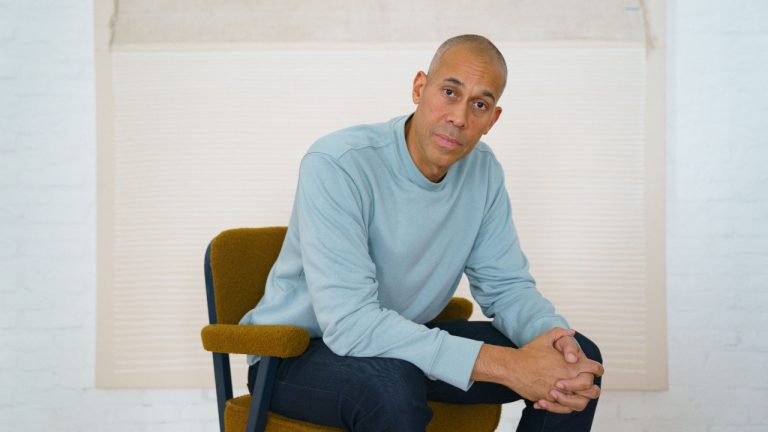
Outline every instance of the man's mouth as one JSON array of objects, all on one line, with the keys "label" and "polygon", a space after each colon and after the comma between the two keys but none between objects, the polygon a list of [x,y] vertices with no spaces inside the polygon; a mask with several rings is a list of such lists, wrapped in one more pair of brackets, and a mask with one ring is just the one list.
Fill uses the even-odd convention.
[{"label": "man's mouth", "polygon": [[447,135],[441,134],[436,134],[436,139],[438,144],[442,147],[449,150],[455,149],[461,147],[461,143],[457,140]]}]

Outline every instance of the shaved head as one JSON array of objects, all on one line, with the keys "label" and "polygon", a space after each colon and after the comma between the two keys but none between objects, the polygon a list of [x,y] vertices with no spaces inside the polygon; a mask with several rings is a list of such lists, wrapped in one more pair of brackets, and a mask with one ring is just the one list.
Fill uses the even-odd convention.
[{"label": "shaved head", "polygon": [[483,36],[471,34],[466,34],[453,37],[442,43],[438,48],[433,57],[429,67],[428,74],[430,74],[439,67],[440,62],[445,54],[452,49],[460,47],[470,49],[472,53],[480,58],[488,59],[498,64],[503,77],[502,87],[502,91],[506,84],[507,76],[507,69],[506,62],[502,54],[492,42]]},{"label": "shaved head", "polygon": [[440,182],[451,166],[469,154],[479,142],[482,136],[490,131],[502,112],[498,102],[506,83],[506,66],[502,54],[487,38],[475,35],[463,35],[449,39],[440,46],[432,59],[428,73],[418,71],[413,81],[412,96],[416,109],[405,125],[406,144],[412,159],[421,173],[432,182]]}]

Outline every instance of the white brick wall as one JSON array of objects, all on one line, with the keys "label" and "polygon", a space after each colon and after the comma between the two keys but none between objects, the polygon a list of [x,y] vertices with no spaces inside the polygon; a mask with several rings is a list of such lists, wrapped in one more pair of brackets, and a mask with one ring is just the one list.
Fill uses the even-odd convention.
[{"label": "white brick wall", "polygon": [[56,430],[61,431],[212,431],[217,429],[215,397],[212,391],[194,390],[143,391],[114,391],[94,389],[95,282],[95,143],[92,2],[88,0],[0,1],[0,297],[0,431]]},{"label": "white brick wall", "polygon": [[669,31],[668,82],[668,238],[669,391],[640,393],[608,392],[598,410],[597,431],[764,431],[768,429],[768,299],[768,105],[768,2],[760,0],[729,2],[687,0],[670,2],[668,9]]},{"label": "white brick wall", "polygon": [[[95,240],[95,146],[91,0],[0,0],[0,297],[0,430],[117,431],[216,431],[216,413],[213,392],[200,390],[94,390]],[[665,392],[605,392],[594,429],[601,431],[768,431],[768,247],[768,1],[669,1],[668,281],[670,389]],[[503,430],[513,430],[512,421],[505,421]]]}]

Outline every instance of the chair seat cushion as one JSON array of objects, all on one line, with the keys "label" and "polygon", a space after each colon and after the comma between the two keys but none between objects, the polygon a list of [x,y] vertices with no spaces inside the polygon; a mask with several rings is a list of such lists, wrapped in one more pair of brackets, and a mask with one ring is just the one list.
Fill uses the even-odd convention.
[{"label": "chair seat cushion", "polygon": [[[285,417],[271,411],[269,411],[265,432],[344,432],[341,429],[318,425]],[[245,431],[251,400],[251,395],[244,395],[229,400],[226,405],[225,414],[225,432],[241,432]]]},{"label": "chair seat cushion", "polygon": [[[501,405],[491,404],[472,404],[462,405],[428,401],[429,406],[434,410],[434,415],[427,429],[428,432],[490,432],[495,430],[498,425],[501,411]],[[268,416],[266,432],[341,432],[341,429],[317,425],[306,422],[285,417],[270,411]],[[245,430],[251,399],[250,395],[244,395],[230,400],[226,403],[225,418],[225,432],[241,432]]]}]

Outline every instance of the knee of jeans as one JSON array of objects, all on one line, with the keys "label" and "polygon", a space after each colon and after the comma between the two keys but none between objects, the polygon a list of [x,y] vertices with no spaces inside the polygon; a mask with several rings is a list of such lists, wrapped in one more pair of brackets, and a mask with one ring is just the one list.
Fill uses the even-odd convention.
[{"label": "knee of jeans", "polygon": [[575,337],[580,346],[582,350],[589,359],[602,363],[603,359],[599,347],[595,343],[582,334],[577,332]]}]

